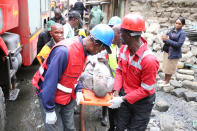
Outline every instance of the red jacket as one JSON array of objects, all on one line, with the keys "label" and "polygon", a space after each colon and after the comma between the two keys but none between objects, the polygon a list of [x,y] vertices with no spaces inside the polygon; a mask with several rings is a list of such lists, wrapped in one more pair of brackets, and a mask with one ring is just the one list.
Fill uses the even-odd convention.
[{"label": "red jacket", "polygon": [[[67,66],[64,72],[61,77],[59,82],[57,86],[57,90],[55,98],[55,103],[66,105],[72,99],[70,98],[74,99],[76,98],[75,89],[76,86],[78,82],[78,79],[83,71],[85,66],[86,60],[83,47],[78,38],[77,37],[74,39],[70,39],[62,41],[53,47],[54,48],[61,45],[66,46],[68,49],[68,61]],[[40,79],[43,81],[44,81],[42,75],[45,69],[47,69],[47,67],[46,63],[47,59],[46,59],[34,76],[32,82],[33,85],[38,89],[39,89],[38,83]]]},{"label": "red jacket", "polygon": [[143,38],[141,39],[144,44],[139,48],[133,56],[130,56],[130,52],[128,47],[127,45],[123,45],[120,50],[118,65],[116,71],[114,87],[114,90],[120,91],[120,90],[122,86],[126,94],[125,97],[128,102],[132,104],[146,97],[155,93],[156,77],[159,66],[159,63],[157,59],[147,47],[147,43]]}]

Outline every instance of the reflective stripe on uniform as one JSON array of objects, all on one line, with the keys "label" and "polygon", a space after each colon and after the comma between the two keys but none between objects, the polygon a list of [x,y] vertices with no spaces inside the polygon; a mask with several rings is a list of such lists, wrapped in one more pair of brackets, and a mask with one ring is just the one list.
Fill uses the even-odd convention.
[{"label": "reflective stripe on uniform", "polygon": [[138,62],[133,61],[132,60],[131,65],[139,69],[140,71],[142,69],[140,63]]},{"label": "reflective stripe on uniform", "polygon": [[44,70],[42,66],[40,66],[39,71],[41,75],[44,73]]},{"label": "reflective stripe on uniform", "polygon": [[126,58],[125,53],[128,47],[126,45],[123,50],[123,53],[120,53],[120,58],[123,58],[121,59],[126,60]]},{"label": "reflective stripe on uniform", "polygon": [[68,88],[64,86],[59,83],[58,82],[57,89],[58,89],[66,93],[72,93],[72,89],[70,88]]},{"label": "reflective stripe on uniform", "polygon": [[129,55],[129,62],[132,60],[133,56]]},{"label": "reflective stripe on uniform", "polygon": [[120,67],[117,65],[116,69],[122,70],[121,67]]},{"label": "reflective stripe on uniform", "polygon": [[140,64],[143,58],[147,55],[151,54],[153,53],[149,50],[146,50],[143,54],[139,59],[137,62],[133,61],[132,60],[131,65],[139,69],[140,71],[142,69],[141,64]]},{"label": "reflective stripe on uniform", "polygon": [[146,50],[143,54],[139,59],[140,60],[138,60],[140,64],[141,62],[141,61],[146,55],[153,54],[151,50]]},{"label": "reflective stripe on uniform", "polygon": [[142,87],[147,90],[153,90],[151,89],[155,88],[156,84],[151,85],[151,86],[146,84],[142,82],[141,84],[141,88]]}]

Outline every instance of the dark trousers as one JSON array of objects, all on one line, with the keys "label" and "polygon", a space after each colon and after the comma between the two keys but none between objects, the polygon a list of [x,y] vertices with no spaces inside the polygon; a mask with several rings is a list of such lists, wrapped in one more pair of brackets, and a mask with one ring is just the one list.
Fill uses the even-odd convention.
[{"label": "dark trousers", "polygon": [[57,116],[57,120],[55,124],[46,124],[45,120],[46,118],[46,111],[43,106],[41,98],[39,96],[39,98],[41,113],[43,120],[45,128],[45,131],[76,131],[74,121],[74,109],[75,101],[71,99],[71,101],[66,105],[64,105],[56,104],[55,111]]},{"label": "dark trousers", "polygon": [[150,118],[150,115],[154,104],[155,98],[156,97],[155,94],[153,94],[141,100],[140,100],[133,104],[131,104],[126,101],[122,103],[120,108],[118,108],[117,115],[118,115],[117,119],[117,123],[115,131],[125,131],[123,130],[127,129],[127,131],[145,131],[149,122]]},{"label": "dark trousers", "polygon": [[117,119],[116,121],[117,117],[117,110],[119,109],[114,109],[108,108],[109,124],[110,128],[109,127],[108,131],[114,131],[117,123]]}]

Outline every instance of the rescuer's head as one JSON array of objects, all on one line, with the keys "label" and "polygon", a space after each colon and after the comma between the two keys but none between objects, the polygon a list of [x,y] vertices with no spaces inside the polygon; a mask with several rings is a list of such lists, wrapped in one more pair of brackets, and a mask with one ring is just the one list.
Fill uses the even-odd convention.
[{"label": "rescuer's head", "polygon": [[55,42],[56,43],[57,43],[64,39],[64,32],[63,25],[58,23],[56,23],[52,25],[51,28],[50,34],[54,40]]},{"label": "rescuer's head", "polygon": [[69,11],[68,18],[69,18],[69,22],[70,22],[72,27],[74,28],[80,26],[78,25],[83,25],[83,24],[80,13],[76,11],[71,11],[70,13]]},{"label": "rescuer's head", "polygon": [[142,42],[141,41],[141,35],[144,30],[145,32],[145,21],[143,17],[143,16],[138,13],[130,13],[128,14],[124,17],[122,22],[121,25],[121,38],[122,44],[127,44],[130,50],[131,51],[135,51],[140,46]]}]

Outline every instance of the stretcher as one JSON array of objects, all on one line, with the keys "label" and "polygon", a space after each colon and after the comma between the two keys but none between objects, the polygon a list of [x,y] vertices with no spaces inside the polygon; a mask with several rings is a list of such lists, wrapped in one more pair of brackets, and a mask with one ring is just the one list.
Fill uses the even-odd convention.
[{"label": "stretcher", "polygon": [[105,97],[100,98],[95,96],[94,92],[90,90],[86,89],[82,89],[82,92],[84,97],[84,101],[81,101],[80,104],[84,105],[88,105],[103,106],[110,106],[111,104],[107,102],[113,98],[112,93],[108,92]]},{"label": "stretcher", "polygon": [[81,131],[85,131],[85,119],[84,121],[85,115],[85,105],[103,106],[110,106],[111,104],[107,102],[113,98],[112,93],[108,92],[106,96],[101,98],[95,96],[94,92],[91,90],[86,89],[82,89],[83,97],[84,97],[84,101],[80,101],[81,106],[80,107],[80,115],[81,127]]}]

